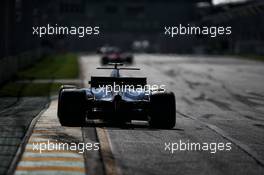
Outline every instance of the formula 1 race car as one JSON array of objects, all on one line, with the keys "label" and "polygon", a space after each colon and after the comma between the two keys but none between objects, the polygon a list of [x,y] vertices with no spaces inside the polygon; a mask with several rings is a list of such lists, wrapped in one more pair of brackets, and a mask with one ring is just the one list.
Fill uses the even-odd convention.
[{"label": "formula 1 race car", "polygon": [[133,62],[133,55],[129,53],[123,52],[118,48],[116,47],[105,47],[100,49],[102,50],[98,53],[101,53],[102,55],[101,60],[101,64],[104,65],[105,65],[111,62],[120,63],[125,63],[132,64]]},{"label": "formula 1 race car", "polygon": [[[164,128],[169,129],[174,127],[176,122],[176,107],[175,96],[173,92],[162,91],[159,89],[143,89],[138,87],[146,87],[147,83],[147,79],[144,77],[121,77],[119,71],[120,70],[140,70],[137,68],[132,68],[118,67],[123,64],[117,63],[113,63],[114,67],[102,67],[96,69],[113,69],[110,77],[100,77],[92,76],[90,82],[90,88],[79,88],[67,85],[62,86],[59,92],[58,103],[58,118],[62,126],[82,126],[89,120],[100,119],[107,122],[115,122],[120,124],[124,124],[133,120],[137,120],[148,121],[150,127],[155,128]],[[136,91],[133,87],[137,87]]]}]

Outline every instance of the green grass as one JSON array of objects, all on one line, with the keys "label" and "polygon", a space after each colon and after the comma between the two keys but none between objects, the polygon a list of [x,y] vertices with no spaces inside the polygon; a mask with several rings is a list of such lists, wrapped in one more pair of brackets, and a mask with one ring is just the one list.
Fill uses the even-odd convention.
[{"label": "green grass", "polygon": [[78,64],[77,55],[68,53],[69,54],[58,54],[50,56],[43,58],[43,60],[36,64],[32,67],[28,69],[21,71],[17,74],[17,78],[20,79],[69,79],[78,78],[79,70]]},{"label": "green grass", "polygon": [[16,97],[33,96],[46,96],[55,95],[58,93],[59,89],[62,84],[58,83],[17,83],[13,82],[5,85],[0,89],[0,96]]},{"label": "green grass", "polygon": [[264,61],[264,55],[253,55],[247,54],[249,55],[238,55],[240,58],[249,60]]},{"label": "green grass", "polygon": [[17,80],[21,80],[46,79],[73,79],[78,78],[79,70],[78,64],[77,55],[68,53],[66,54],[59,54],[47,56],[42,60],[28,69],[21,71],[17,73],[17,78],[14,82],[10,82],[3,85],[0,89],[0,96],[18,97],[31,96],[48,96],[57,94],[59,89],[62,84],[58,83],[43,83],[21,82],[16,82]]},{"label": "green grass", "polygon": [[248,56],[249,59],[252,58],[255,60],[262,61],[264,61],[264,56],[262,55],[263,56],[259,55],[254,55],[256,56]]}]

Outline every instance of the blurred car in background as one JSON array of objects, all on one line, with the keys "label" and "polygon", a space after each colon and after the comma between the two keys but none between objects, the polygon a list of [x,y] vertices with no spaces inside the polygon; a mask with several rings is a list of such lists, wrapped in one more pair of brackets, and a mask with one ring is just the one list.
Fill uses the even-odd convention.
[{"label": "blurred car in background", "polygon": [[121,49],[117,47],[114,47],[104,46],[100,48],[99,48],[97,52],[101,54],[102,54],[101,59],[101,64],[104,65],[108,64],[109,63],[123,63],[132,64],[133,62],[133,55],[130,53],[121,51]]}]

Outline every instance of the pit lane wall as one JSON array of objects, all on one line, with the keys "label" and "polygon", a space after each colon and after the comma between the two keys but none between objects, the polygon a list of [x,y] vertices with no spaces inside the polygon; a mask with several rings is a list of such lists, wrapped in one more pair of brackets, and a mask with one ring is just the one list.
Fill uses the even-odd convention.
[{"label": "pit lane wall", "polygon": [[32,25],[39,21],[38,19],[40,15],[36,13],[36,9],[34,7],[37,2],[33,0],[23,0],[19,1],[11,0],[1,0],[0,3],[0,66],[0,85],[7,81],[15,75],[18,71],[27,67],[37,62],[42,58],[46,48],[41,45],[41,41],[37,38],[33,37],[31,32]]}]

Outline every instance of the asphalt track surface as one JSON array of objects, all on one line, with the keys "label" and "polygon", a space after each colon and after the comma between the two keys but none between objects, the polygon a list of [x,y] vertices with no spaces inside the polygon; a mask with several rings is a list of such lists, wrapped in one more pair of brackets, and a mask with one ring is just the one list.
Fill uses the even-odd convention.
[{"label": "asphalt track surface", "polygon": [[[60,126],[56,116],[57,99],[52,100],[48,109],[37,118],[36,124],[32,126],[32,131],[24,145],[24,150],[15,172],[17,174],[257,174],[264,174],[264,77],[264,63],[224,57],[164,55],[153,55],[141,54],[135,56],[135,63],[132,67],[140,67],[142,71],[122,71],[123,76],[147,76],[149,84],[165,84],[167,90],[172,90],[176,95],[177,105],[177,122],[176,127],[170,130],[150,129],[146,122],[133,121],[131,125],[119,126],[111,126],[100,123],[89,124],[88,126],[73,128]],[[70,151],[45,151],[41,153],[32,150],[32,144],[48,141],[52,142],[77,143],[100,143],[100,151],[92,150],[86,151],[82,154]],[[208,150],[193,151],[167,150],[166,145],[180,142],[189,143],[231,143],[231,150],[217,150],[215,154]],[[100,62],[98,55],[84,55],[80,57],[81,73],[86,87],[91,75],[110,75],[110,70],[96,70]]]}]

